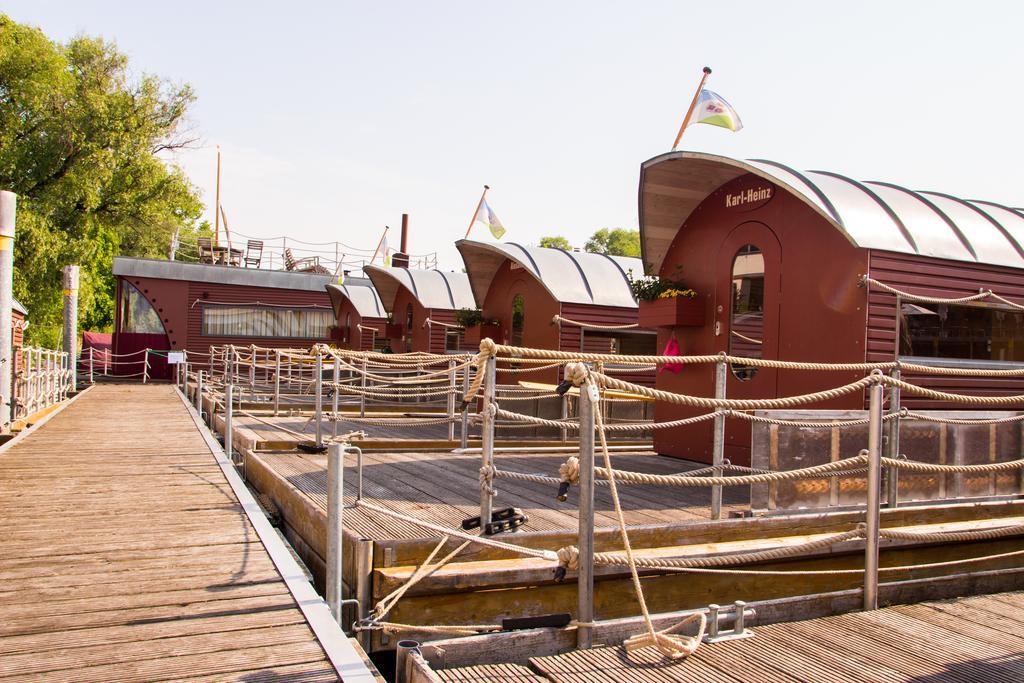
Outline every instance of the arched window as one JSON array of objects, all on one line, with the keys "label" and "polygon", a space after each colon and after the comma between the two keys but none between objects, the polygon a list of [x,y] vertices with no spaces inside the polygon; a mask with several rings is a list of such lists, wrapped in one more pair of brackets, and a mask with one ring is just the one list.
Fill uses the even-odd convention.
[{"label": "arched window", "polygon": [[123,285],[122,292],[122,313],[120,323],[122,332],[133,333],[164,334],[165,330],[159,315],[146,298],[135,286],[126,281],[122,281]]},{"label": "arched window", "polygon": [[522,295],[518,294],[513,298],[512,305],[512,319],[510,344],[514,346],[523,346],[524,310],[524,299]]},{"label": "arched window", "polygon": [[[764,257],[759,248],[748,243],[740,248],[734,258],[732,268],[732,296],[729,345],[729,355],[761,358],[764,327]],[[741,381],[749,380],[756,375],[758,368],[746,365],[734,364],[732,368],[733,374]]]}]

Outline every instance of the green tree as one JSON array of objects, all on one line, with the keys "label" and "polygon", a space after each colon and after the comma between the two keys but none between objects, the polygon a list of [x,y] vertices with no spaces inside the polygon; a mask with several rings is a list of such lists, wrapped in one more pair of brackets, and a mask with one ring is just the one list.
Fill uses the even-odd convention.
[{"label": "green tree", "polygon": [[569,241],[565,238],[561,236],[549,236],[540,238],[539,245],[540,247],[549,248],[554,248],[571,251],[572,247]]},{"label": "green tree", "polygon": [[197,192],[179,168],[164,162],[159,155],[195,143],[182,121],[194,97],[190,87],[172,84],[151,75],[131,78],[127,57],[103,39],[79,36],[64,44],[54,43],[39,30],[0,16],[0,187],[19,194],[15,255],[15,296],[29,309],[31,324],[26,332],[29,344],[57,345],[61,323],[61,268],[69,263],[81,265],[80,322],[85,329],[110,329],[114,313],[114,281],[110,263],[115,254],[166,258],[174,232],[194,230],[202,209]]},{"label": "green tree", "polygon": [[594,233],[585,245],[585,250],[589,252],[621,256],[640,257],[641,253],[639,231],[619,228],[612,229],[602,228]]}]

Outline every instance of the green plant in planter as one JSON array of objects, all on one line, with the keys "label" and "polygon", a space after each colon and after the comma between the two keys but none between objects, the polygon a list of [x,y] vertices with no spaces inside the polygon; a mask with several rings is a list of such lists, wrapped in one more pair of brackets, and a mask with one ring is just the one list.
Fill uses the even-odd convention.
[{"label": "green plant in planter", "polygon": [[455,312],[455,317],[456,321],[462,328],[467,329],[477,326],[484,322],[481,310],[471,309],[460,309]]},{"label": "green plant in planter", "polygon": [[671,278],[660,278],[656,276],[645,276],[638,278],[634,278],[632,270],[627,272],[627,276],[633,296],[638,301],[652,301],[677,297],[694,298],[698,295],[695,290],[687,287],[680,277],[681,266],[677,266]]}]

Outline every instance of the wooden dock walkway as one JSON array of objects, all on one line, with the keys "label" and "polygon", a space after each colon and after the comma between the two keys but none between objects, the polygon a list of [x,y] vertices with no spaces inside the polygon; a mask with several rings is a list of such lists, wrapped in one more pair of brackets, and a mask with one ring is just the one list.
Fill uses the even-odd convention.
[{"label": "wooden dock walkway", "polygon": [[1024,680],[1024,593],[1016,592],[890,607],[885,609],[758,627],[753,638],[702,645],[690,658],[671,664],[650,648],[627,655],[622,647],[605,647],[529,659],[529,665],[512,664],[482,665],[434,672],[441,681],[469,683],[491,681],[511,683],[663,683],[709,681],[720,683],[792,683],[808,681],[836,683],[956,683]]},{"label": "wooden dock walkway", "polygon": [[[337,681],[337,643],[317,638],[324,628],[307,606],[314,594],[293,596],[295,576],[283,576],[269,543],[265,545],[239,497],[177,392],[170,386],[96,385],[33,433],[0,452],[0,681],[41,680],[84,681],[155,681],[160,680]],[[354,652],[338,630],[342,651]],[[354,669],[351,680],[369,680]]]}]

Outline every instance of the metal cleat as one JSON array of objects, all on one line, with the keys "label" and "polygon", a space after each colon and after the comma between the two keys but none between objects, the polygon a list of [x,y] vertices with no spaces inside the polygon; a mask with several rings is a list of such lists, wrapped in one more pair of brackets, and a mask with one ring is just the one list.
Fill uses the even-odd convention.
[{"label": "metal cleat", "polygon": [[[756,617],[756,611],[747,607],[745,601],[735,601],[734,605],[725,611],[717,604],[708,605],[707,627],[703,642],[712,643],[746,638],[754,636],[754,632],[746,628],[746,619]],[[720,621],[725,621],[731,617],[733,621],[733,629],[726,631],[720,630]]]}]

